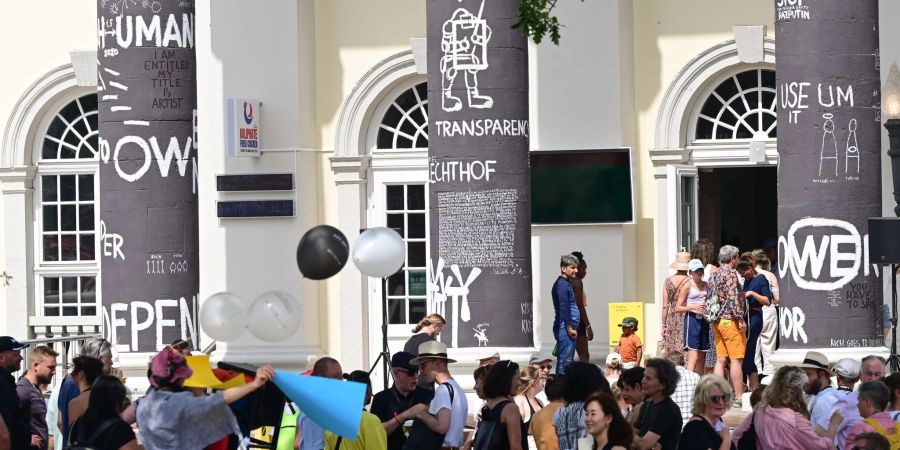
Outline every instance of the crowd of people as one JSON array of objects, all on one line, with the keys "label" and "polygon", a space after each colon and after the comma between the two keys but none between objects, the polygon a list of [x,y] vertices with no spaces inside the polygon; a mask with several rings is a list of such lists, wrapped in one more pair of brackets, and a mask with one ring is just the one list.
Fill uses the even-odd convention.
[{"label": "crowd of people", "polygon": [[[369,372],[358,369],[346,375],[339,361],[330,357],[319,358],[305,375],[360,383],[367,386],[358,433],[353,439],[330,432],[296,405],[287,402],[279,429],[285,432],[271,448],[309,450],[489,450],[500,449],[523,450],[654,450],[805,449],[878,450],[900,447],[900,373],[885,377],[885,359],[874,355],[830,363],[827,355],[810,350],[797,364],[775,368],[769,359],[774,348],[779,289],[768,254],[763,250],[741,253],[734,246],[722,246],[713,265],[714,246],[703,239],[695,244],[691,253],[679,252],[671,266],[676,272],[663,282],[662,337],[654,358],[645,358],[636,317],[625,317],[619,324],[622,335],[602,366],[590,362],[586,343],[593,339],[583,280],[588,265],[579,251],[560,258],[560,275],[552,286],[555,347],[552,355],[535,354],[525,366],[495,354],[479,359],[474,390],[481,402],[472,418],[466,393],[450,372],[454,361],[437,337],[447,322],[438,314],[428,315],[415,327],[403,350],[390,355],[391,386],[373,395]],[[22,368],[24,346],[12,337],[0,336],[0,450],[81,448],[106,449],[231,449],[247,443],[248,425],[246,398],[272,381],[275,371],[266,365],[230,388],[197,382],[189,342],[175,341],[151,359],[146,374],[151,388],[134,402],[128,398],[122,377],[113,371],[111,344],[103,339],[88,339],[49,402],[44,401],[44,391],[57,370],[57,352],[41,344],[29,350],[23,377],[16,381],[11,375]],[[753,411],[733,429],[722,420],[731,408],[741,408],[745,388]]]}]

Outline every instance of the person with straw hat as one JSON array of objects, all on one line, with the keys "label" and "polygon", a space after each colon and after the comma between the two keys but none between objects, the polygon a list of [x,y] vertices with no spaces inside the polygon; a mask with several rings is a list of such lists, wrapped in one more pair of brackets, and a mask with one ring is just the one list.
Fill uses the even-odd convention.
[{"label": "person with straw hat", "polygon": [[691,259],[691,254],[685,251],[679,251],[670,266],[676,273],[666,278],[662,290],[663,301],[661,319],[661,340],[658,350],[661,355],[683,351],[684,345],[684,336],[683,332],[684,320],[684,313],[678,313],[675,309],[679,294],[684,284],[688,282],[688,264]]},{"label": "person with straw hat", "polygon": [[435,395],[429,405],[419,404],[410,409],[414,421],[407,440],[403,448],[407,450],[437,450],[443,448],[460,448],[464,442],[464,428],[468,412],[468,406],[465,393],[449,373],[448,364],[456,361],[447,357],[447,346],[437,341],[429,341],[419,345],[418,356],[409,362],[414,365],[418,365],[420,371],[428,382],[436,383]]}]

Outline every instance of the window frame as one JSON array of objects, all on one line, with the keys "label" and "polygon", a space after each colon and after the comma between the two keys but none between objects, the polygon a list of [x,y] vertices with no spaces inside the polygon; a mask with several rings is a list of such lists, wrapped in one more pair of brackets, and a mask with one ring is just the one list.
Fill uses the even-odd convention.
[{"label": "window frame", "polygon": [[[32,297],[34,307],[32,316],[36,319],[31,321],[30,325],[40,325],[44,322],[82,323],[94,326],[102,314],[102,300],[100,268],[101,261],[100,220],[99,153],[94,153],[93,158],[79,158],[65,159],[42,159],[44,137],[57,114],[70,103],[87,95],[96,95],[96,91],[79,89],[67,92],[51,104],[38,125],[33,144],[32,162],[36,168],[33,180],[32,225],[31,229],[33,265],[32,275],[34,289]],[[94,260],[56,261],[43,261],[43,176],[88,175],[93,176],[94,214]],[[60,302],[60,316],[45,316],[44,290],[46,277],[61,277],[95,276],[95,297],[96,315],[88,316],[80,314],[73,316],[62,316],[62,303]],[[75,306],[81,307],[86,305],[79,301]]]},{"label": "window frame", "polygon": [[[370,158],[367,174],[367,213],[366,223],[368,227],[387,226],[386,186],[402,184],[423,184],[425,188],[425,233],[424,242],[428,242],[430,222],[428,184],[428,148],[378,148],[377,136],[386,112],[399,96],[408,90],[426,82],[425,75],[414,75],[403,79],[384,91],[376,105],[372,110],[365,140],[365,147]],[[369,322],[371,342],[380,342],[381,312],[386,280],[369,277],[365,285],[367,289],[370,309]],[[414,323],[405,324],[388,324],[388,337],[396,344],[391,344],[393,349],[398,343],[402,347],[402,341],[411,336]],[[426,314],[431,313],[430,294],[427,287],[431,277],[427,266],[430,259],[430,249],[426,244]]]},{"label": "window frame", "polygon": [[[768,137],[764,139],[751,138],[717,139],[697,139],[696,133],[703,107],[719,86],[726,81],[744,72],[766,70],[776,71],[774,65],[763,63],[755,64],[741,64],[733,67],[708,80],[703,88],[695,98],[687,124],[686,130],[688,134],[687,139],[687,148],[692,149],[715,148],[723,149],[730,148],[748,148],[750,142],[761,141],[774,144],[778,138]],[[774,111],[777,115],[777,88],[776,91],[776,107]]]}]

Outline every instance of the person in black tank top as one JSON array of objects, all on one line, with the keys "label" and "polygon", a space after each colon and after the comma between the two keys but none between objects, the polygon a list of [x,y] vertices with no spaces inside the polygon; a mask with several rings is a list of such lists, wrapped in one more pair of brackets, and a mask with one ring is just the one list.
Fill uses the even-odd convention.
[{"label": "person in black tank top", "polygon": [[519,386],[517,390],[517,394],[514,400],[518,407],[524,422],[524,428],[527,432],[533,417],[535,413],[545,406],[535,396],[544,389],[544,385],[540,369],[530,366],[523,368],[520,373],[519,380]]},{"label": "person in black tank top", "polygon": [[484,382],[482,390],[487,399],[486,404],[482,411],[482,419],[476,432],[473,450],[498,450],[502,449],[517,450],[523,450],[527,448],[527,429],[517,406],[510,398],[517,391],[519,384],[519,368],[517,364],[507,360],[499,362],[493,365]]}]

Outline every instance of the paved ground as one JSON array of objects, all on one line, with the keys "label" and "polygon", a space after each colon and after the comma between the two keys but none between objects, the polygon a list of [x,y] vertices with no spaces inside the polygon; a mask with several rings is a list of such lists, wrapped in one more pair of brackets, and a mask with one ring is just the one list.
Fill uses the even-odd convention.
[{"label": "paved ground", "polygon": [[738,408],[731,408],[723,417],[724,422],[731,428],[733,429],[739,425],[751,412],[742,410]]}]

